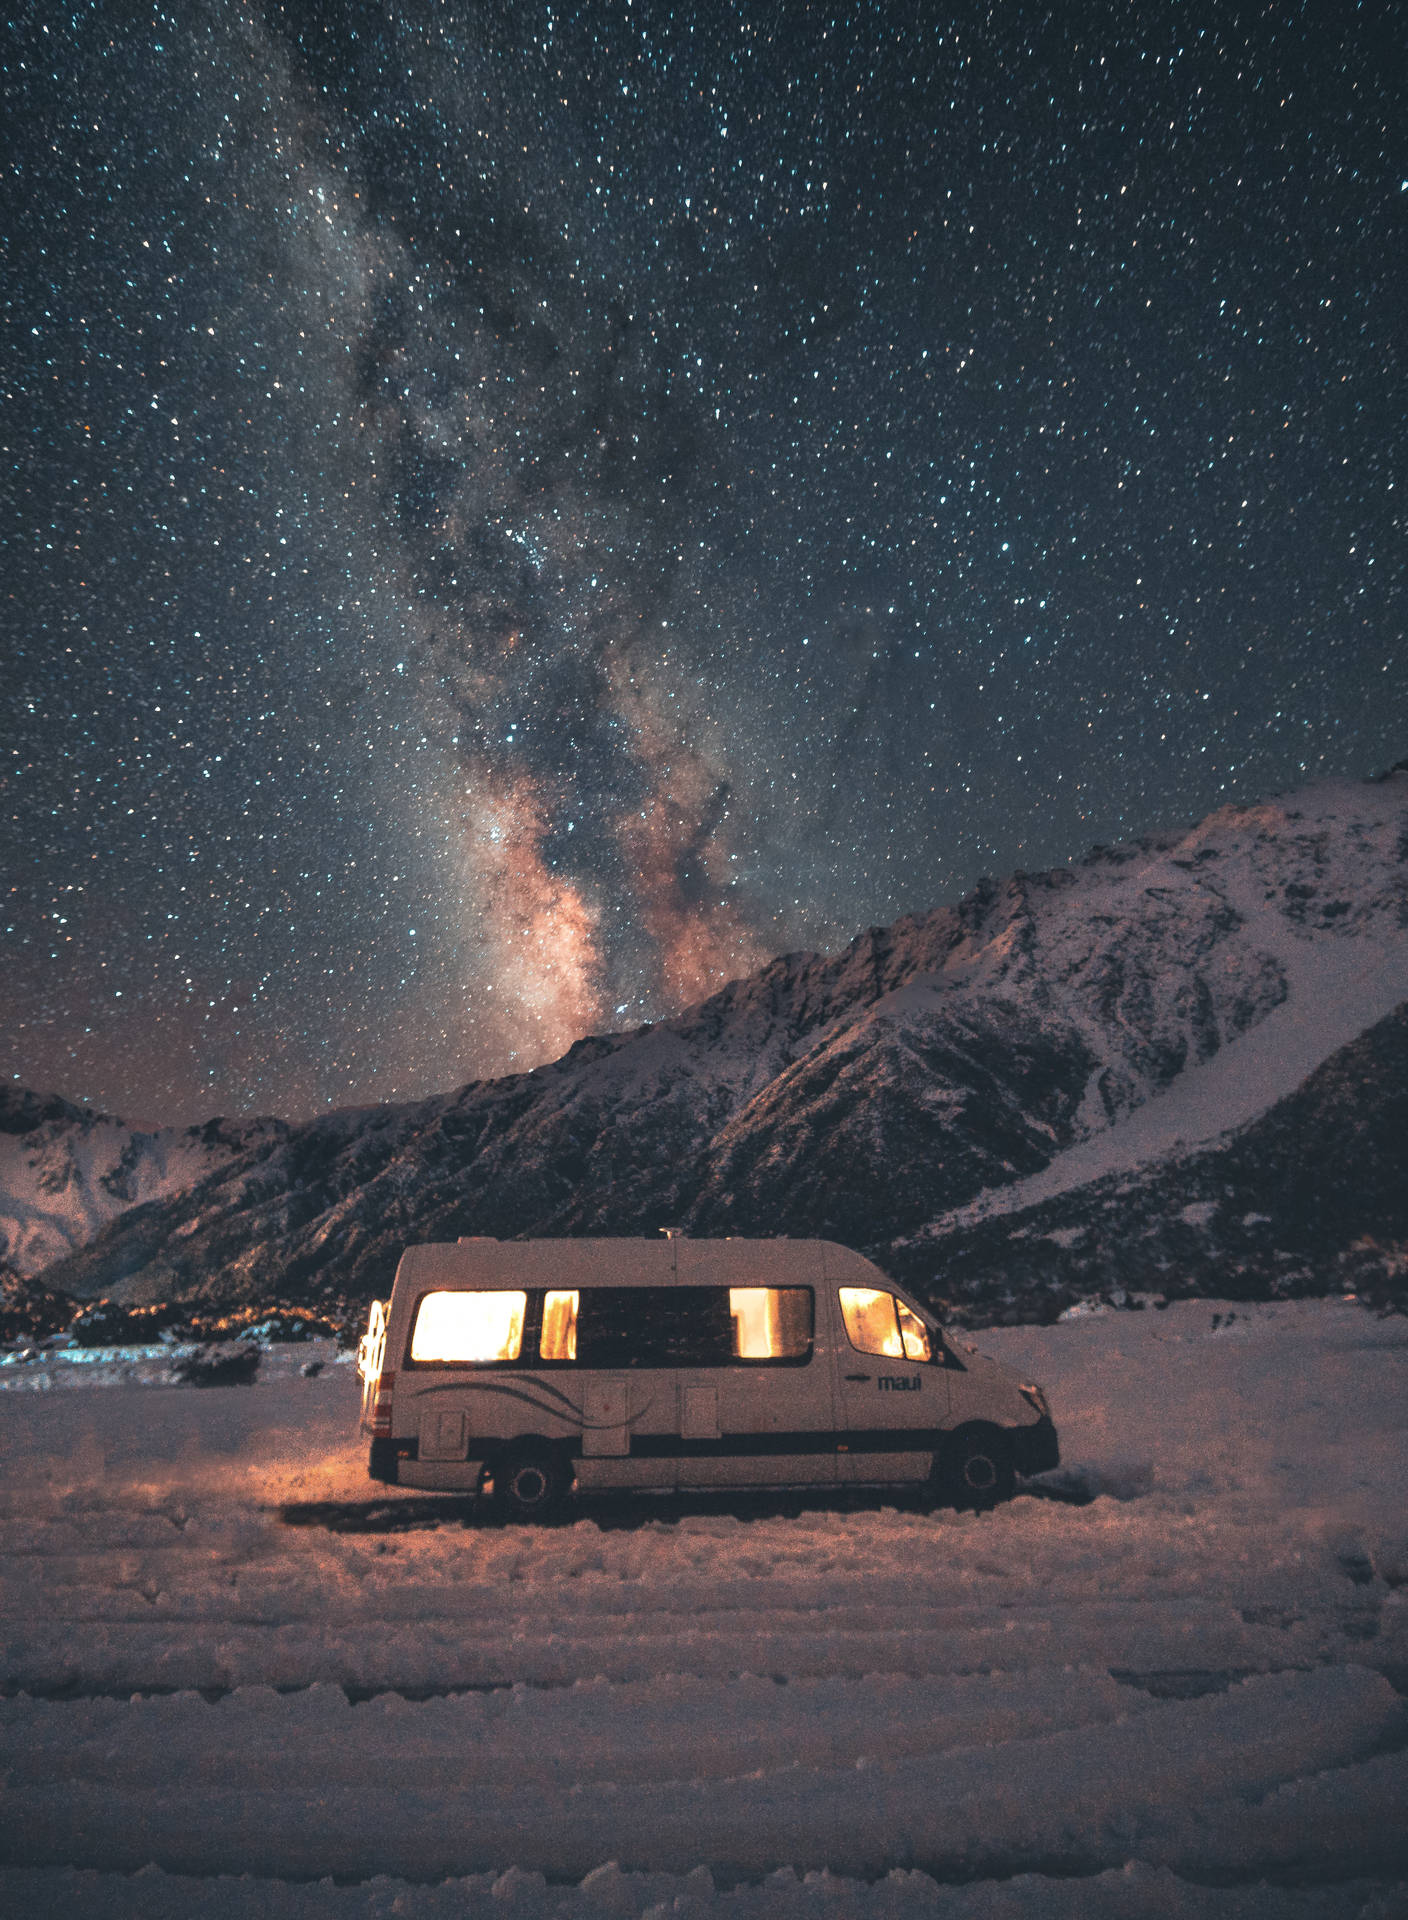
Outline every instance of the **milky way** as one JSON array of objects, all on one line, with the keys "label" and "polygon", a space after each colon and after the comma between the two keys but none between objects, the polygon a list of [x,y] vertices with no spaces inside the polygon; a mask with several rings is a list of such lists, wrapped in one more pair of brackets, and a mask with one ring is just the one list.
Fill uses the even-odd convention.
[{"label": "milky way", "polygon": [[1399,453],[1406,403],[1399,285],[1408,185],[1390,166],[1406,103],[1364,10],[1116,8],[669,7],[622,5],[31,9],[5,36],[4,317],[5,1073],[145,1119],[314,1109],[417,1094],[553,1058],[582,1034],[662,1017],[768,957],[954,898],[982,873],[1064,862],[1090,846],[1331,772],[1372,773],[1408,752]]}]

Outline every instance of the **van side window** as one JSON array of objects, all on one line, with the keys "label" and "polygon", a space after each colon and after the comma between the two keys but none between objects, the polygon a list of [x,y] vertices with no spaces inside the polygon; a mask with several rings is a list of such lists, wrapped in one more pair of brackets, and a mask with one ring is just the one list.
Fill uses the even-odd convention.
[{"label": "van side window", "polygon": [[501,1363],[516,1360],[521,1352],[527,1297],[524,1291],[455,1291],[428,1292],[420,1301],[411,1340],[410,1359],[413,1363]]},{"label": "van side window", "polygon": [[583,1290],[579,1299],[577,1326],[577,1357],[580,1364],[596,1368],[697,1367],[728,1365],[733,1353],[732,1328],[727,1289],[715,1287],[605,1287]]},{"label": "van side window", "polygon": [[729,1289],[729,1308],[732,1325],[732,1352],[734,1359],[751,1360],[802,1359],[810,1353],[813,1328],[813,1295],[808,1288],[743,1287]]},{"label": "van side window", "polygon": [[574,1291],[549,1291],[545,1294],[539,1343],[540,1358],[547,1361],[574,1361],[577,1357],[577,1335],[579,1304],[579,1293]]},{"label": "van side window", "polygon": [[929,1330],[904,1302],[896,1298],[895,1304],[906,1358],[912,1361],[930,1361],[933,1357]]},{"label": "van side window", "polygon": [[933,1357],[929,1331],[908,1306],[886,1291],[844,1286],[838,1289],[843,1319],[849,1341],[857,1351],[890,1358],[928,1361]]},{"label": "van side window", "polygon": [[413,1365],[578,1365],[598,1369],[713,1367],[756,1364],[806,1364],[812,1354],[814,1302],[811,1288],[668,1286],[537,1290],[454,1289],[427,1293],[418,1303],[407,1361]]}]

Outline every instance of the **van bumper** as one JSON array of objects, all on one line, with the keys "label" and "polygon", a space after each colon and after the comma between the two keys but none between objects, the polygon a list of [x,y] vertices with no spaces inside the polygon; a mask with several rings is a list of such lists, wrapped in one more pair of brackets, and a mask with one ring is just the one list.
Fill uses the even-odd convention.
[{"label": "van bumper", "polygon": [[368,1471],[370,1479],[392,1485],[399,1483],[399,1465],[402,1460],[415,1460],[418,1456],[418,1441],[417,1437],[395,1438],[378,1437],[371,1440]]},{"label": "van bumper", "polygon": [[1059,1444],[1053,1422],[1049,1416],[1043,1416],[1034,1424],[1015,1429],[1012,1434],[1014,1464],[1017,1472],[1026,1477],[1053,1469],[1060,1464]]}]

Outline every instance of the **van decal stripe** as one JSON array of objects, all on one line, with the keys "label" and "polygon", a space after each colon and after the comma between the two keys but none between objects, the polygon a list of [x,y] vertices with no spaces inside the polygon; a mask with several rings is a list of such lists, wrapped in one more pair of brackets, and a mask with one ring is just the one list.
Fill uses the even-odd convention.
[{"label": "van decal stripe", "polygon": [[[489,1381],[458,1381],[448,1385],[423,1389],[415,1396],[420,1400],[448,1393],[466,1393],[493,1394],[518,1400],[532,1407],[534,1411],[558,1418],[564,1417],[564,1412],[585,1430],[610,1430],[630,1423],[625,1421],[592,1421],[566,1394],[535,1381],[525,1384],[561,1403],[556,1407],[522,1388]],[[642,1409],[631,1416],[631,1420],[639,1418],[646,1409]]]},{"label": "van decal stripe", "polygon": [[[420,1397],[463,1391],[500,1392],[521,1391],[521,1387],[512,1389],[503,1383],[466,1376],[442,1385],[418,1389]],[[582,1410],[571,1397],[556,1387],[533,1376],[525,1376],[522,1385],[558,1401],[575,1417],[580,1418]]]}]

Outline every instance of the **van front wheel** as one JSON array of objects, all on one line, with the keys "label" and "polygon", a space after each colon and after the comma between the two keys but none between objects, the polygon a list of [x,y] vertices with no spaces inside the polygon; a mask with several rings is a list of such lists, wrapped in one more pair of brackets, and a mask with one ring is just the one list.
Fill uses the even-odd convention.
[{"label": "van front wheel", "polygon": [[1015,1473],[1011,1447],[1005,1435],[993,1428],[974,1428],[955,1436],[943,1459],[939,1476],[939,1489],[943,1498],[959,1510],[987,1511],[1012,1497],[1015,1489]]},{"label": "van front wheel", "polygon": [[523,1447],[507,1453],[494,1471],[496,1502],[505,1517],[521,1520],[536,1520],[550,1515],[560,1507],[567,1492],[568,1476],[561,1458],[547,1448]]}]

